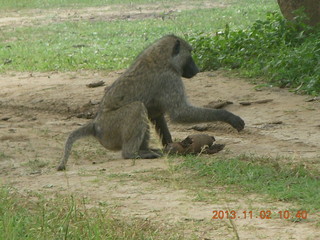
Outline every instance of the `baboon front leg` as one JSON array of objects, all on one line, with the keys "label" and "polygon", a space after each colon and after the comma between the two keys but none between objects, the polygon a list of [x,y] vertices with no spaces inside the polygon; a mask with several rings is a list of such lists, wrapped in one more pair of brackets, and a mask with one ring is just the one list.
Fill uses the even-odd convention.
[{"label": "baboon front leg", "polygon": [[[159,158],[160,157],[163,156],[163,150],[159,149],[150,148],[149,146],[150,132],[148,127],[148,131],[146,133],[143,141],[140,148],[139,155],[142,155],[152,153],[157,154]],[[151,157],[146,157],[149,158]]]},{"label": "baboon front leg", "polygon": [[123,144],[122,150],[122,154],[123,158],[132,159],[140,158],[145,159],[150,159],[157,158],[161,157],[161,156],[160,152],[155,152],[150,149],[149,148],[149,143],[148,145],[149,139],[149,126],[147,125],[139,131],[140,130],[136,129],[137,131],[136,135]]},{"label": "baboon front leg", "polygon": [[[122,155],[124,158],[128,158],[132,159],[139,158],[149,159],[162,157],[161,155],[149,149],[149,140],[150,136],[149,129],[149,121],[147,115],[146,110],[144,106],[141,108],[137,108],[132,116],[127,116],[128,119],[132,117],[131,124],[132,125],[125,123],[124,129],[122,136],[123,141],[122,148]],[[137,113],[138,110],[138,115]]]},{"label": "baboon front leg", "polygon": [[240,117],[231,113],[226,110],[222,109],[214,109],[197,107],[190,105],[185,104],[179,109],[170,109],[170,113],[169,113],[172,119],[176,122],[186,123],[209,122],[219,121],[227,123],[239,131],[243,130],[245,123]]},{"label": "baboon front leg", "polygon": [[163,146],[167,146],[170,143],[172,143],[172,138],[167,125],[164,115],[159,115],[161,116],[152,119],[152,123],[156,125],[155,126],[157,132],[161,139],[162,143]]}]

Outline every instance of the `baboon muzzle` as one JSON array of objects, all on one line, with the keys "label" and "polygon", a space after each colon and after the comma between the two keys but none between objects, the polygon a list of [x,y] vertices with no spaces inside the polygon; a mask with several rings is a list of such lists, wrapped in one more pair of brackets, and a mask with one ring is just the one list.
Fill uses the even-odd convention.
[{"label": "baboon muzzle", "polygon": [[192,78],[194,76],[198,73],[199,73],[199,70],[191,56],[190,56],[187,61],[183,68],[183,69],[182,77],[188,78]]}]

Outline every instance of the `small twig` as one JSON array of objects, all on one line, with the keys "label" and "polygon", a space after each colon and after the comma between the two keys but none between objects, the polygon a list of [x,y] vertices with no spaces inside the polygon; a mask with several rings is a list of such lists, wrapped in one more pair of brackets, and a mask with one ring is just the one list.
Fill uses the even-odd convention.
[{"label": "small twig", "polygon": [[233,104],[233,102],[226,100],[227,101],[219,100],[218,101],[214,101],[207,103],[209,104],[204,105],[204,107],[216,109],[220,109],[223,108],[228,105]]},{"label": "small twig", "polygon": [[272,99],[263,99],[265,100],[250,101],[248,101],[240,102],[241,105],[246,106],[253,104],[261,104],[271,102],[274,100]]}]

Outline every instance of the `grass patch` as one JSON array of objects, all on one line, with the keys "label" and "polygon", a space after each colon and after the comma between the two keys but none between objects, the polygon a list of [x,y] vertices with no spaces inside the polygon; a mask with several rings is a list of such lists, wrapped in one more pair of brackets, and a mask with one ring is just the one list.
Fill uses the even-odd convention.
[{"label": "grass patch", "polygon": [[[212,70],[222,68],[238,69],[241,74],[247,77],[264,77],[268,84],[283,87],[289,87],[299,92],[315,95],[320,95],[320,30],[312,30],[303,23],[305,17],[301,15],[295,22],[288,22],[280,14],[276,2],[271,0],[241,0],[237,1],[227,1],[224,8],[196,9],[165,14],[166,9],[169,9],[171,2],[162,1],[163,14],[157,18],[148,19],[101,21],[86,19],[77,22],[67,21],[53,24],[48,15],[47,25],[41,25],[25,26],[13,28],[9,26],[3,27],[0,36],[0,71],[73,71],[81,69],[98,70],[116,70],[128,67],[138,53],[156,39],[166,34],[173,33],[187,38],[195,48],[195,57],[202,70]],[[7,11],[13,8],[45,8],[68,7],[105,6],[116,3],[134,8],[131,1],[96,0],[92,1],[84,0],[70,0],[66,1],[56,0],[38,1],[40,0],[6,1],[0,0],[0,11]],[[156,3],[154,0],[134,1],[134,4],[149,3]],[[203,1],[192,1],[200,5]],[[265,14],[271,11],[278,11],[273,13]]]},{"label": "grass patch", "polygon": [[87,199],[82,199],[72,196],[68,197],[64,196],[57,196],[49,200],[45,200],[42,195],[22,195],[10,188],[2,187],[0,189],[0,239],[8,239],[12,240],[19,239],[89,239],[104,239],[108,240],[115,239],[184,239],[174,232],[167,231],[157,228],[149,223],[148,221],[124,219],[118,219],[114,218],[108,208],[103,206],[87,208]]},{"label": "grass patch", "polygon": [[320,182],[318,178],[318,173],[314,173],[301,165],[294,166],[280,165],[275,161],[277,160],[253,158],[245,156],[240,156],[236,158],[227,159],[215,158],[196,158],[189,155],[181,164],[177,165],[177,169],[182,171],[191,170],[199,177],[210,182],[210,184],[229,186],[231,190],[241,188],[237,192],[259,193],[266,194],[279,201],[293,202],[298,204],[306,210],[320,210]]},{"label": "grass patch", "polygon": [[[63,8],[78,7],[78,8],[91,6],[89,7],[106,6],[116,4],[142,4],[153,3],[157,3],[160,1],[152,0],[134,0],[136,1],[128,0],[72,0],[9,0],[11,1],[5,0],[0,0],[1,9],[6,10],[17,10],[26,9],[39,8],[43,9],[50,8]],[[181,2],[181,0],[172,0],[169,2]],[[165,2],[164,0],[160,2]]]},{"label": "grass patch", "polygon": [[204,9],[197,9],[173,13],[166,16],[150,19],[124,20],[104,21],[84,20],[76,22],[67,21],[58,23],[49,23],[45,25],[24,26],[14,28],[5,26],[0,33],[0,71],[70,71],[82,69],[105,70],[113,70],[127,68],[139,52],[155,40],[166,34],[173,33],[182,36],[187,36],[194,32],[214,32],[224,27],[227,22],[237,28],[244,28],[256,19],[264,16],[266,11],[274,10],[276,6],[272,0],[263,0],[258,6],[256,1],[246,1],[242,0],[222,8]]},{"label": "grass patch", "polygon": [[4,153],[5,152],[0,152],[0,160],[3,160],[11,158],[10,157],[10,156]]},{"label": "grass patch", "polygon": [[48,166],[50,164],[46,161],[42,160],[40,160],[36,158],[37,159],[30,160],[27,162],[23,163],[23,165],[29,168],[31,172],[35,172],[39,171],[44,168]]}]

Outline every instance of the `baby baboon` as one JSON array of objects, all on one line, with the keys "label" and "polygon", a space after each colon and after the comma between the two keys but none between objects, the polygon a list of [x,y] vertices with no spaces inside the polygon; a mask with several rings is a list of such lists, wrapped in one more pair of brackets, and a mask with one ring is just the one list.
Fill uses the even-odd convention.
[{"label": "baby baboon", "polygon": [[225,110],[196,107],[190,104],[187,99],[183,83],[181,77],[190,78],[196,75],[199,71],[191,55],[192,48],[185,40],[173,35],[168,35],[163,37],[144,50],[136,59],[129,69],[120,76],[107,90],[100,104],[100,107],[96,117],[86,125],[76,130],[70,134],[65,145],[65,149],[63,158],[57,170],[64,170],[69,156],[72,145],[77,139],[86,136],[93,136],[106,148],[112,150],[122,150],[122,154],[123,158],[157,158],[161,156],[161,153],[150,149],[148,145],[149,139],[149,120],[154,124],[157,132],[160,136],[164,146],[172,142],[172,138],[168,129],[164,114],[168,114],[172,121],[184,123],[221,121],[229,124],[239,131],[244,128],[244,121],[239,117]]}]

